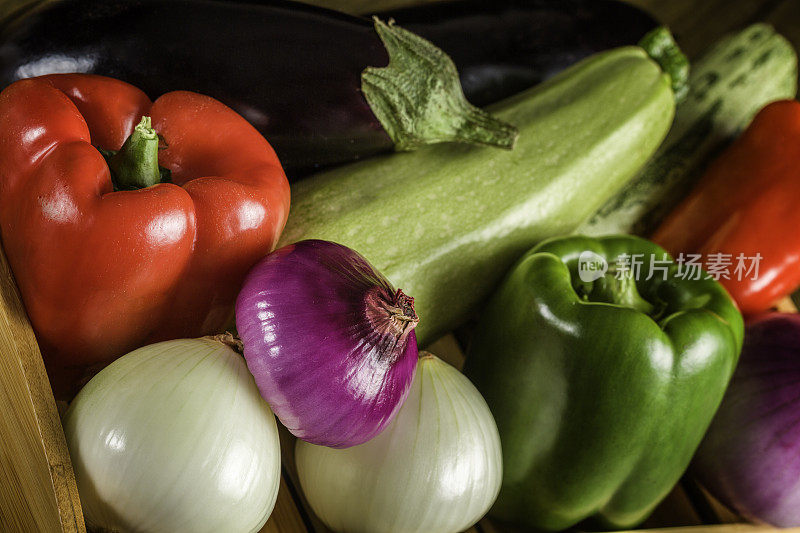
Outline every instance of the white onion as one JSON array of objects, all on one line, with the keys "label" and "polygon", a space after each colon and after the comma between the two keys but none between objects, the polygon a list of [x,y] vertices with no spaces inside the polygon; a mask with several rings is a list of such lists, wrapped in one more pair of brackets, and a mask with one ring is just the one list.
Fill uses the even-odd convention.
[{"label": "white onion", "polygon": [[430,354],[423,354],[420,358],[408,397],[394,420],[381,434],[364,444],[345,449],[334,449],[314,445],[298,440],[296,448],[296,461],[301,486],[313,510],[328,527],[339,532],[395,533],[399,532],[454,533],[466,529],[486,513],[498,496],[502,475],[502,463],[500,443],[497,427],[485,401],[475,387],[459,371]]},{"label": "white onion", "polygon": [[206,338],[170,341],[144,347],[122,357],[95,376],[76,397],[65,416],[64,427],[76,477],[83,510],[88,525],[123,532],[256,532],[265,524],[275,504],[280,478],[280,447],[275,418],[263,400],[241,356],[217,340]]}]

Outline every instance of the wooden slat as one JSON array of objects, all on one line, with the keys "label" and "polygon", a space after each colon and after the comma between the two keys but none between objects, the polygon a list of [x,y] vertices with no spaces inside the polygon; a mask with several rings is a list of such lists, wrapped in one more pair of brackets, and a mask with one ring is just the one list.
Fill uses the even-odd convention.
[{"label": "wooden slat", "polygon": [[742,517],[737,515],[710,495],[711,494],[706,493],[709,504],[714,511],[718,520],[722,524],[737,524],[746,522]]},{"label": "wooden slat", "polygon": [[684,52],[690,57],[694,57],[726,34],[761,19],[784,0],[735,1],[727,0],[671,0],[667,2],[662,0],[628,0],[634,4],[640,6],[652,13],[661,21],[670,26]]},{"label": "wooden slat", "polygon": [[306,516],[310,527],[308,528],[311,533],[330,533],[330,531],[314,513],[302,492],[294,458],[296,438],[279,422],[279,433],[281,441],[281,450],[282,460],[287,479],[287,482],[291,484],[297,497],[297,504],[298,508],[302,509]]},{"label": "wooden slat", "polygon": [[703,522],[698,514],[689,497],[681,485],[678,484],[645,522],[641,527],[644,528],[655,528],[669,526],[692,526],[703,525]]},{"label": "wooden slat", "polygon": [[[771,526],[751,524],[724,524],[716,525],[666,528],[648,529],[630,530],[639,533],[768,533],[766,532],[774,533],[778,532],[783,533],[793,533],[800,532],[800,527],[793,528],[777,529]],[[629,533],[627,532],[618,532],[621,533]]]},{"label": "wooden slat", "polygon": [[35,337],[27,318],[5,255],[0,251],[0,530],[4,532],[85,532],[76,484],[56,406]]},{"label": "wooden slat", "polygon": [[778,302],[775,307],[776,311],[784,313],[797,313],[798,309],[795,303],[792,299],[791,296],[787,296]]},{"label": "wooden slat", "polygon": [[306,528],[301,515],[289,489],[284,475],[282,474],[278,496],[274,509],[265,526],[261,529],[259,533],[298,533],[305,532]]},{"label": "wooden slat", "polygon": [[701,485],[697,484],[698,489],[702,495],[706,504],[714,515],[716,522],[723,524],[733,524],[745,522],[745,520],[732,511],[727,507],[721,503]]},{"label": "wooden slat", "polygon": [[455,337],[451,334],[448,334],[438,340],[427,347],[427,351],[438,357],[449,364],[460,370],[464,367],[465,356]]}]

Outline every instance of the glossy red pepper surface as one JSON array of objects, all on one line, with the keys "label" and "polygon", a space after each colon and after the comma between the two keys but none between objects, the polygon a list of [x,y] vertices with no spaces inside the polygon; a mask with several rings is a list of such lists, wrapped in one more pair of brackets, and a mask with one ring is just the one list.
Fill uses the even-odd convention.
[{"label": "glossy red pepper surface", "polygon": [[[698,253],[707,258],[714,254],[729,256],[732,262],[728,278],[719,279],[747,315],[767,310],[778,300],[795,290],[800,284],[800,102],[787,100],[775,102],[762,109],[739,139],[715,161],[692,192],[664,221],[651,238],[676,256],[680,253]],[[748,276],[733,275],[740,254],[745,258],[752,258],[747,265]]]},{"label": "glossy red pepper surface", "polygon": [[[182,91],[165,94],[152,103],[138,88],[108,77],[66,74],[17,81],[0,93],[0,227],[4,247],[54,383],[88,365],[106,363],[130,350],[155,341],[217,333],[230,319],[235,298],[245,273],[260,257],[274,249],[289,211],[289,186],[278,160],[268,142],[240,116],[211,97]],[[172,182],[129,191],[115,191],[107,163],[96,147],[118,151],[143,115],[151,116],[153,127],[168,146],[158,153],[159,164],[171,170]]]}]

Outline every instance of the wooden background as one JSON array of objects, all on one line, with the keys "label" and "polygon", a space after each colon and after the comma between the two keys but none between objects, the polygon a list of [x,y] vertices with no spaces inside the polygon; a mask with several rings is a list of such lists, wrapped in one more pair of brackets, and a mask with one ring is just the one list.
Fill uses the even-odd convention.
[{"label": "wooden background", "polygon": [[[41,392],[47,388],[39,355],[17,297],[10,273],[0,251],[0,368],[0,383],[44,383],[39,389],[23,386],[17,391],[0,386],[0,531],[84,531],[70,467],[57,459],[65,453],[63,435],[59,434],[58,418],[52,398]],[[645,9],[671,28],[678,42],[690,58],[727,33],[757,21],[769,22],[800,50],[800,0],[627,0]],[[702,525],[724,523],[732,524],[718,527],[730,533],[761,531],[769,528],[734,523],[741,520],[715,502],[689,480],[684,480],[646,523],[645,527]],[[284,431],[282,446],[284,457],[284,474],[275,511],[261,532],[268,533],[323,533],[327,531],[309,509],[300,492],[293,469],[293,438]],[[309,0],[315,4],[357,14],[367,13],[434,0]],[[454,339],[446,336],[430,350],[457,366],[462,357]],[[0,18],[31,1],[29,0],[0,0]],[[484,519],[470,533],[498,533],[504,530]],[[26,456],[29,463],[22,479],[18,465],[21,456]],[[28,428],[24,437],[16,430],[20,427]],[[55,486],[48,486],[48,479],[53,479]],[[42,443],[30,438],[40,436]],[[58,503],[52,495],[58,492]],[[23,406],[15,410],[8,406]]]}]

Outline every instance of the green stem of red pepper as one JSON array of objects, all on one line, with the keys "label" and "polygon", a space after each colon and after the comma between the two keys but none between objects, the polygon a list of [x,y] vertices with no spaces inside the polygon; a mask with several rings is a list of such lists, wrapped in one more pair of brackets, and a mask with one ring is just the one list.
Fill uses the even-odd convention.
[{"label": "green stem of red pepper", "polygon": [[152,127],[151,118],[144,116],[118,152],[105,152],[114,185],[116,190],[133,190],[145,188],[162,182],[169,181],[169,171],[158,166],[159,136]]}]

